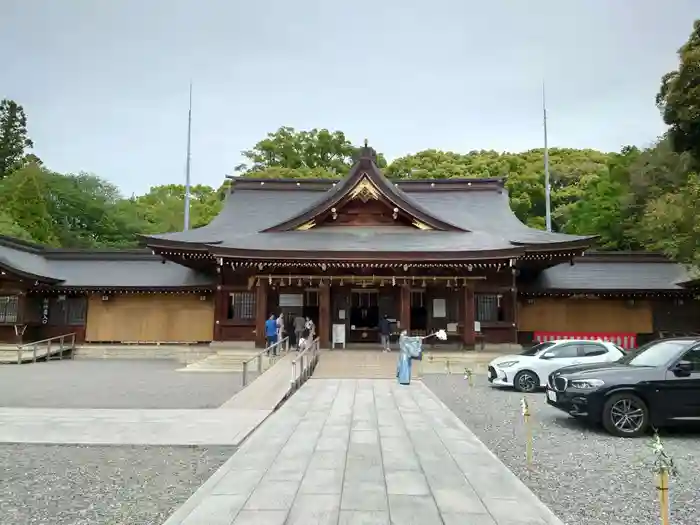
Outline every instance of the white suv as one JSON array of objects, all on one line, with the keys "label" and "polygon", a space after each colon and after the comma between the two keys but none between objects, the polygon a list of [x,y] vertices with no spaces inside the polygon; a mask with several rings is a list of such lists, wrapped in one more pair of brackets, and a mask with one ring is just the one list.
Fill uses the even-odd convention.
[{"label": "white suv", "polygon": [[540,343],[518,354],[501,356],[491,361],[488,368],[488,381],[495,386],[513,387],[520,392],[531,392],[546,386],[548,377],[551,373],[565,366],[610,362],[616,361],[625,355],[624,351],[614,343],[602,341],[586,340],[557,340]]}]

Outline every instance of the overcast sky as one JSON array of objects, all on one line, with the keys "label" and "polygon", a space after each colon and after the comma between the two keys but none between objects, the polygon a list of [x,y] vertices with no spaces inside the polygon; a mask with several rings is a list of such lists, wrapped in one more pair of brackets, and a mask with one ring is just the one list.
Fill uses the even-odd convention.
[{"label": "overcast sky", "polygon": [[486,149],[517,151],[542,146],[541,80],[546,79],[550,145],[615,150],[626,144],[646,145],[665,130],[653,101],[662,75],[677,66],[676,50],[687,38],[700,11],[699,0],[489,0],[334,0],[0,0],[0,42],[4,63],[0,71],[0,97],[13,98],[25,107],[36,152],[54,171],[91,171],[117,184],[125,194],[145,192],[151,185],[183,182],[186,148],[188,84],[194,82],[192,183],[218,185],[241,159],[240,152],[283,124],[302,129],[321,127],[342,130],[358,145],[364,138],[390,159],[427,148],[463,151]]}]

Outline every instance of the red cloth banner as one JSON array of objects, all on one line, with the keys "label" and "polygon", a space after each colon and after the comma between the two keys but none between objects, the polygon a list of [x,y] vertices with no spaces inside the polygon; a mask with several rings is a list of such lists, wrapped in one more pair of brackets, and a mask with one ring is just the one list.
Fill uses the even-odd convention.
[{"label": "red cloth banner", "polygon": [[604,333],[582,332],[534,332],[534,339],[538,342],[542,342],[565,339],[590,340],[597,340],[611,342],[616,344],[627,351],[636,348],[636,333]]}]

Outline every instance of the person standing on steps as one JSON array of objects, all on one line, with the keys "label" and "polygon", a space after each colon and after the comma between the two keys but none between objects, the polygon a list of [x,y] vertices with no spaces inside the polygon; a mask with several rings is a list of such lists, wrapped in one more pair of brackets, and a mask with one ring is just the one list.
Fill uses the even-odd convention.
[{"label": "person standing on steps", "polygon": [[[269,357],[270,353],[270,346],[274,345],[277,341],[277,322],[273,313],[271,315],[265,323],[265,333],[268,351],[267,354]],[[277,348],[275,347],[272,351],[273,355],[277,355]]]},{"label": "person standing on steps", "polygon": [[313,321],[310,317],[306,317],[305,329],[309,331],[309,335],[310,341],[313,341],[315,337],[315,325]]},{"label": "person standing on steps", "polygon": [[277,341],[282,341],[283,338],[285,333],[285,320],[284,313],[282,312],[281,311],[276,320],[277,326]]},{"label": "person standing on steps", "polygon": [[299,312],[294,319],[293,324],[294,326],[295,342],[298,352],[300,349],[301,339],[302,339],[306,321],[304,317]]},{"label": "person standing on steps", "polygon": [[379,323],[379,328],[381,344],[383,352],[387,352],[391,351],[390,345],[391,325],[387,315],[385,314]]}]

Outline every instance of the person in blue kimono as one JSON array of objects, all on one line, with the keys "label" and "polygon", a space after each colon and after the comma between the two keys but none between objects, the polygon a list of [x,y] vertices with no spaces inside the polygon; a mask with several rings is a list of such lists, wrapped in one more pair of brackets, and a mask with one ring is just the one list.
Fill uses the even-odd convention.
[{"label": "person in blue kimono", "polygon": [[412,368],[412,359],[421,359],[422,353],[422,337],[414,337],[408,336],[407,331],[403,330],[400,334],[399,341],[399,357],[397,365],[397,376],[399,384],[407,385],[410,384]]}]

